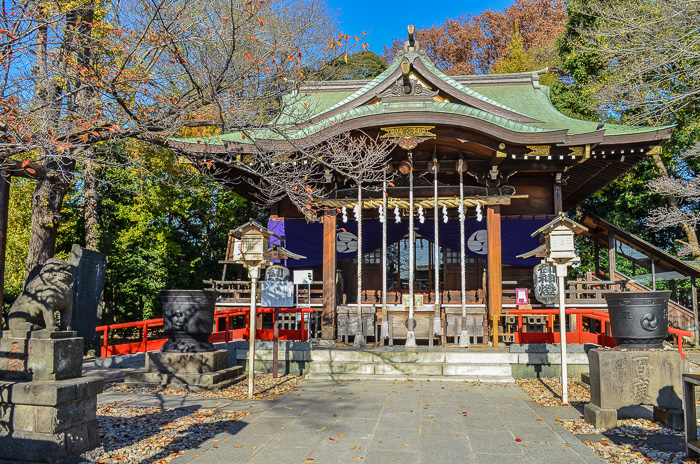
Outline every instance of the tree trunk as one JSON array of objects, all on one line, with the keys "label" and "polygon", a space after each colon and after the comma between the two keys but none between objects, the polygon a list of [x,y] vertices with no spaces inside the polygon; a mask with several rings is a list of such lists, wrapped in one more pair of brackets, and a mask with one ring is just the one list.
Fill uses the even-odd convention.
[{"label": "tree trunk", "polygon": [[37,183],[32,201],[31,232],[29,244],[25,276],[25,285],[38,275],[42,265],[49,259],[54,257],[62,204],[69,184],[68,182],[57,180],[55,176],[51,176]]},{"label": "tree trunk", "polygon": [[84,189],[82,206],[84,210],[85,230],[85,245],[87,249],[99,251],[99,245],[98,240],[99,236],[98,223],[98,208],[97,177],[96,166],[91,156],[87,156],[83,168]]}]

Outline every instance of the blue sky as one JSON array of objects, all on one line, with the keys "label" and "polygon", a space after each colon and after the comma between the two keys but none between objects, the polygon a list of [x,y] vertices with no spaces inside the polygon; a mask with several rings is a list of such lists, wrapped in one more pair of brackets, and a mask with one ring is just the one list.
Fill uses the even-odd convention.
[{"label": "blue sky", "polygon": [[448,18],[454,18],[462,14],[472,13],[477,14],[488,9],[501,10],[512,4],[514,0],[487,0],[480,2],[469,1],[439,0],[432,2],[421,2],[410,0],[328,0],[329,7],[337,12],[337,18],[343,31],[350,35],[359,35],[364,30],[367,34],[366,41],[372,50],[381,55],[384,45],[389,45],[394,37],[406,38],[406,25],[413,24],[418,28],[440,24]]}]

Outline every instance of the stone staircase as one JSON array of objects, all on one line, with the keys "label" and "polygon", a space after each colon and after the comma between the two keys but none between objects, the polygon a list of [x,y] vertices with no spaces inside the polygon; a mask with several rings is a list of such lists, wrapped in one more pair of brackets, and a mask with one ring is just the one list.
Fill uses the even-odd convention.
[{"label": "stone staircase", "polygon": [[341,380],[366,379],[389,380],[441,380],[493,382],[513,382],[511,364],[518,362],[517,354],[489,349],[474,348],[469,350],[445,349],[430,350],[421,348],[400,350],[396,347],[353,349],[314,347],[311,352],[311,360],[306,379]]}]

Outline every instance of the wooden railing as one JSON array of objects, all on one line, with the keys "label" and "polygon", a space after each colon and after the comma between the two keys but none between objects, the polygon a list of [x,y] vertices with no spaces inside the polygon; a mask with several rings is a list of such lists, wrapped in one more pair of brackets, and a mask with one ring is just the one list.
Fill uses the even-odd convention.
[{"label": "wooden railing", "polygon": [[[102,332],[102,341],[101,356],[103,357],[159,350],[167,340],[165,336],[155,339],[148,339],[148,329],[163,329],[163,318],[149,320],[98,326],[95,331]],[[273,324],[280,323],[279,340],[308,340],[310,333],[312,338],[317,337],[320,332],[320,313],[310,308],[279,308],[280,321],[274,321],[274,310],[270,308],[256,308],[256,314],[273,314]],[[248,339],[250,330],[249,319],[249,308],[234,308],[215,312],[213,331],[209,338],[212,343],[227,342],[239,339]],[[109,345],[110,337],[114,330],[124,329],[133,328],[141,330],[141,335],[137,341]],[[273,340],[273,329],[262,329],[256,329],[256,340]],[[310,327],[305,325],[304,314],[309,314]],[[233,319],[239,319],[238,324],[232,324]]]},{"label": "wooden railing", "polygon": [[[496,347],[499,340],[521,344],[526,343],[561,343],[559,327],[555,327],[555,318],[558,319],[559,309],[552,308],[546,309],[511,310],[507,314],[493,315],[493,328],[495,335]],[[610,335],[610,319],[608,312],[593,309],[569,308],[564,312],[568,316],[574,316],[572,330],[566,332],[567,344],[584,344],[589,343],[613,348],[617,344]],[[682,337],[691,337],[691,332],[675,328],[669,327],[668,331],[677,338],[678,349],[682,356],[685,357],[682,347]],[[528,326],[540,326],[542,330],[528,331]],[[499,326],[504,328],[499,334]]]}]

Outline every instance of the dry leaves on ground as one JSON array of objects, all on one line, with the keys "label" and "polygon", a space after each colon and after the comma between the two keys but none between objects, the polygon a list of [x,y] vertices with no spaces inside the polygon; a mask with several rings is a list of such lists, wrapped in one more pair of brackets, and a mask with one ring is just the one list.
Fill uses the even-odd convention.
[{"label": "dry leaves on ground", "polygon": [[[559,378],[520,378],[515,380],[518,386],[534,401],[543,406],[561,406],[562,387]],[[569,403],[574,404],[586,403],[590,401],[590,393],[588,389],[578,383],[573,379],[568,379],[568,389]]]},{"label": "dry leaves on ground", "polygon": [[[688,460],[684,460],[685,454],[681,452],[665,451],[654,449],[652,445],[647,443],[650,438],[661,435],[683,435],[682,431],[678,431],[665,427],[658,423],[644,419],[624,419],[618,421],[618,427],[611,429],[597,429],[583,419],[569,420],[556,420],[575,435],[588,434],[604,434],[606,439],[599,441],[586,441],[586,445],[607,462],[618,464],[647,464],[651,463],[668,464],[676,464],[692,462]],[[561,384],[558,378],[542,378],[538,379],[515,379],[518,385],[530,398],[541,406],[550,407],[556,407],[561,405]],[[569,379],[568,387],[569,401],[577,407],[581,407],[590,401],[590,391],[575,380]],[[625,443],[614,443],[616,437],[624,437]]]},{"label": "dry leaves on ground", "polygon": [[[114,385],[106,391],[114,392],[147,394],[151,394],[155,393],[168,395],[183,396],[196,396],[213,398],[244,399],[248,399],[248,381],[246,379],[229,387],[216,391],[189,391],[185,389],[171,388],[134,387],[123,385]],[[303,376],[285,375],[274,379],[271,374],[256,373],[254,383],[254,399],[259,400],[271,400],[292,389],[303,379]]]},{"label": "dry leaves on ground", "polygon": [[[685,453],[679,450],[678,452],[655,449],[653,445],[646,442],[650,439],[665,435],[675,435],[679,438],[683,438],[683,432],[665,427],[659,423],[644,419],[626,419],[618,420],[618,426],[613,429],[597,429],[582,419],[574,420],[557,420],[571,432],[575,434],[604,434],[606,438],[600,441],[586,441],[587,446],[592,449],[603,459],[607,462],[616,463],[645,464],[649,463],[670,464],[690,463],[695,461],[685,460]],[[614,443],[618,438],[628,443]]]},{"label": "dry leaves on ground", "polygon": [[167,463],[179,455],[228,428],[236,421],[248,414],[241,412],[222,412],[210,410],[194,410],[186,408],[172,409],[168,410],[154,407],[127,407],[116,404],[99,406],[97,410],[101,447],[89,453],[90,463]]}]

